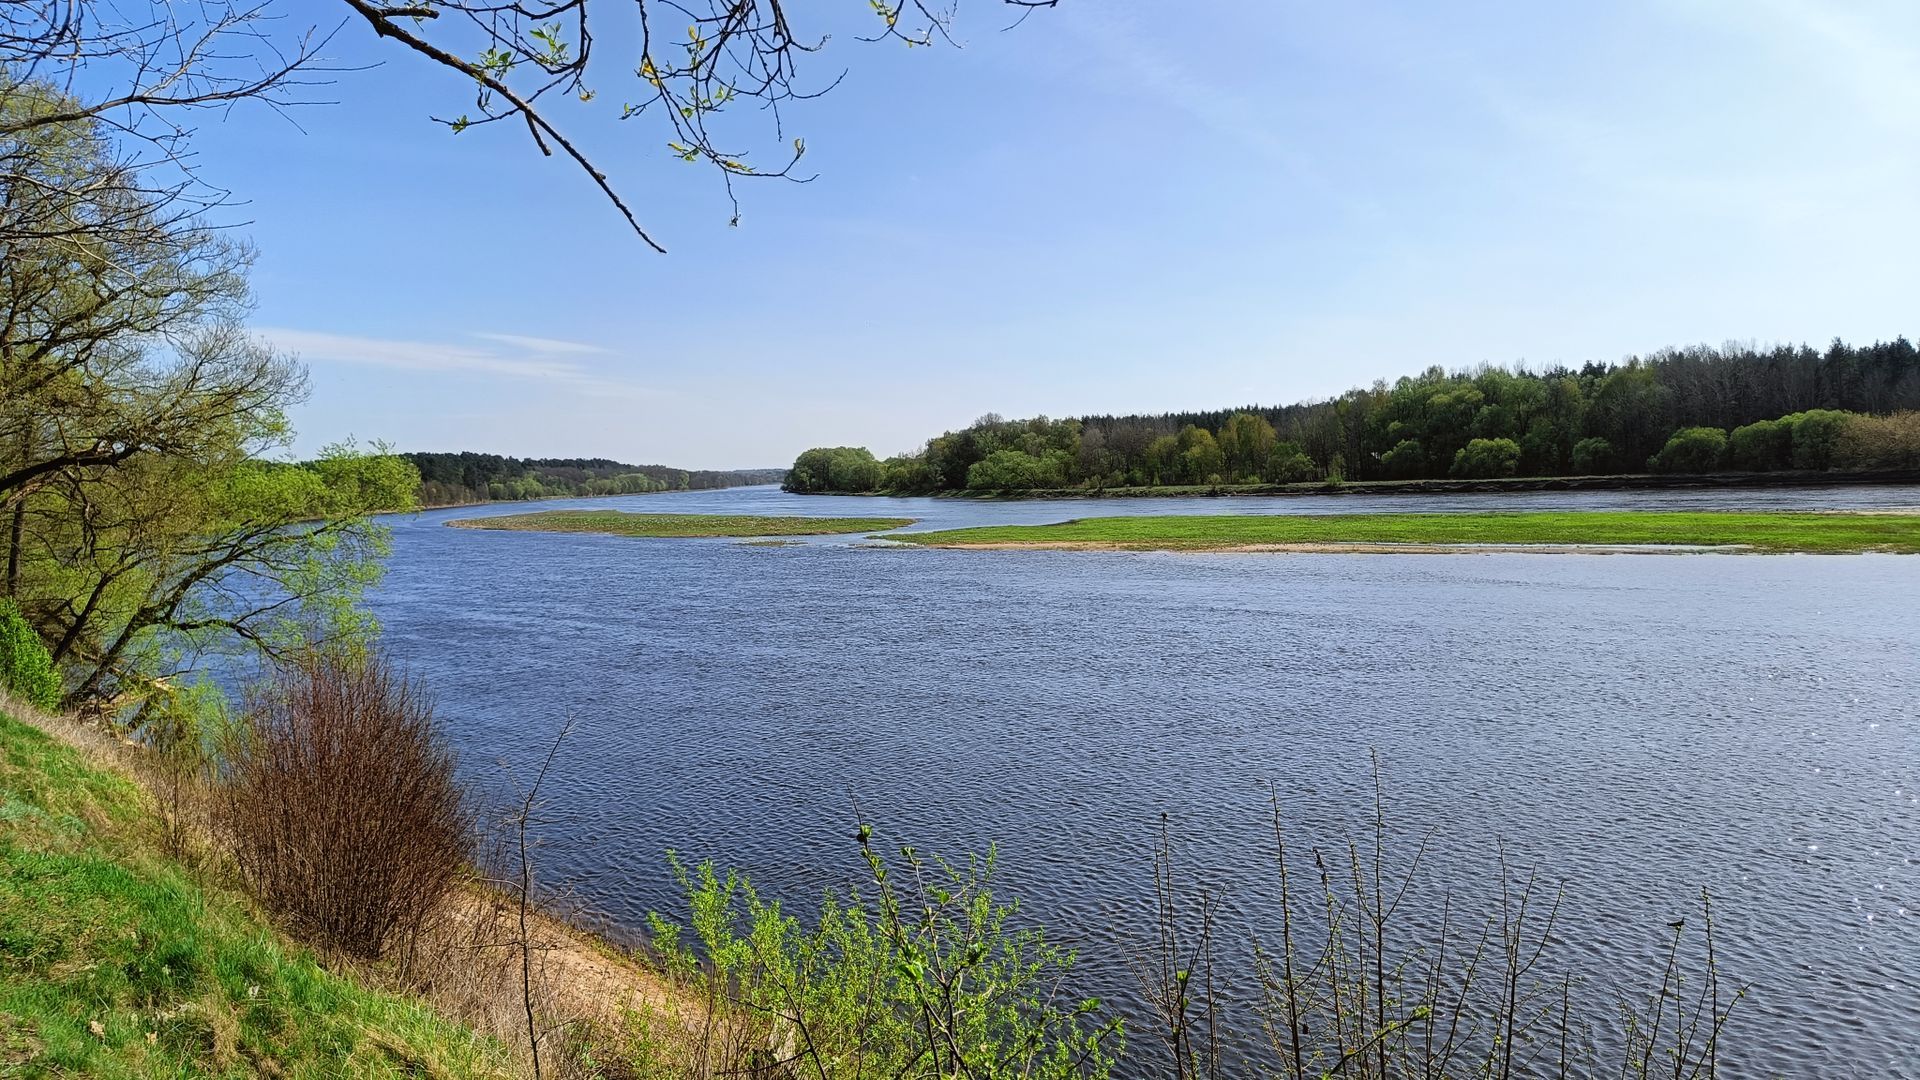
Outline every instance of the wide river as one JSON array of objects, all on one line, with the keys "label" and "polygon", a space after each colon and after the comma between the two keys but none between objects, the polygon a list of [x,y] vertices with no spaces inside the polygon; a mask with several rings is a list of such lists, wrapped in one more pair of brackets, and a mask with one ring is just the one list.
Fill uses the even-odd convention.
[{"label": "wide river", "polygon": [[1026,502],[796,497],[766,488],[435,511],[394,519],[394,557],[373,602],[395,655],[431,683],[475,785],[494,790],[534,765],[567,715],[576,719],[547,789],[545,871],[619,926],[638,927],[649,910],[678,911],[663,853],[716,859],[805,911],[827,887],[860,878],[852,799],[884,840],[952,856],[999,846],[999,891],[1083,955],[1078,986],[1128,1005],[1138,987],[1123,954],[1148,940],[1154,839],[1166,814],[1180,869],[1226,894],[1224,950],[1245,975],[1245,930],[1276,934],[1270,792],[1297,842],[1341,845],[1371,814],[1371,754],[1377,752],[1396,837],[1433,832],[1436,851],[1410,904],[1430,918],[1445,890],[1465,902],[1487,896],[1502,843],[1510,863],[1565,887],[1554,970],[1575,970],[1593,1003],[1652,991],[1669,921],[1698,926],[1700,890],[1711,890],[1723,974],[1752,986],[1728,1031],[1725,1076],[1920,1077],[1920,556],[1158,554],[908,549],[842,536],[787,546],[448,529],[448,519],[578,505],[649,512],[906,516],[932,528],[1100,515],[1634,507],[1912,508],[1920,488],[1852,488],[1760,491]]}]

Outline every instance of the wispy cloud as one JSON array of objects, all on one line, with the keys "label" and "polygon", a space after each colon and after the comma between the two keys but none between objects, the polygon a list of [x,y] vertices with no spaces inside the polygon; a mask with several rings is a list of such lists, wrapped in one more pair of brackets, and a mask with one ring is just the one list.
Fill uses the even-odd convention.
[{"label": "wispy cloud", "polygon": [[498,343],[535,353],[564,355],[607,354],[610,350],[597,345],[548,338],[493,332],[478,332],[468,335],[474,338]]},{"label": "wispy cloud", "polygon": [[1169,105],[1219,140],[1305,177],[1316,176],[1310,160],[1298,145],[1284,135],[1272,117],[1272,110],[1244,96],[1233,81],[1216,77],[1175,58],[1163,46],[1161,37],[1145,29],[1131,15],[1090,5],[1062,23],[1075,38],[1087,45],[1096,61],[1097,78],[1112,89]]},{"label": "wispy cloud", "polygon": [[555,383],[600,394],[626,397],[653,396],[656,390],[589,365],[582,357],[611,354],[598,346],[552,339],[497,333],[474,333],[466,336],[486,344],[463,341],[428,341],[376,338],[292,328],[256,328],[256,334],[310,364],[347,364],[410,371],[462,373],[506,379]]}]

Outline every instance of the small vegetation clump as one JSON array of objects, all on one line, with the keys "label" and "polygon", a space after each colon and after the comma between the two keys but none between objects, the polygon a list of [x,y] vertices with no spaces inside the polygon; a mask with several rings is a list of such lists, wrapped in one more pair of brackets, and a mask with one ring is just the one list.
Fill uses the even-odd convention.
[{"label": "small vegetation clump", "polygon": [[33,627],[27,623],[12,600],[0,598],[0,689],[41,709],[51,710],[58,706],[62,693],[61,680],[51,661],[49,652]]},{"label": "small vegetation clump", "polygon": [[827,896],[811,929],[757,893],[744,877],[703,864],[694,870],[672,863],[691,912],[690,929],[657,915],[652,920],[653,941],[670,975],[711,1022],[701,1027],[648,1027],[629,1050],[636,1071],[647,1076],[802,1076],[833,1080],[878,1076],[925,1080],[959,1077],[1029,1077],[1035,1080],[1105,1080],[1122,1048],[1121,1022],[1094,1000],[1072,998],[1063,985],[1075,959],[1034,928],[1016,928],[1018,905],[995,898],[990,889],[992,856],[953,865],[903,846],[896,861],[880,854],[865,826],[858,833],[870,888]]},{"label": "small vegetation clump", "polygon": [[855,533],[900,528],[914,523],[910,518],[802,517],[682,514],[637,514],[619,511],[556,510],[536,513],[456,520],[447,523],[455,527],[492,530],[589,533],[636,537],[695,538],[819,535]]},{"label": "small vegetation clump", "polygon": [[1574,511],[1570,512],[1311,515],[1155,516],[1090,518],[1040,526],[1001,526],[900,535],[902,541],[936,546],[967,547],[1073,546],[1135,550],[1224,550],[1286,547],[1404,545],[1414,549],[1468,545],[1733,547],[1758,552],[1858,553],[1866,551],[1920,553],[1920,515],[1788,512]]}]

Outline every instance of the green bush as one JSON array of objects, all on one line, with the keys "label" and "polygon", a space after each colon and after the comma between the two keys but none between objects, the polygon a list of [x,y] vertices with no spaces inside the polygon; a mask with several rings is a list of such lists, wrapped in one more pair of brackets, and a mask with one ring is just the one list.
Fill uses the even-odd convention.
[{"label": "green bush", "polygon": [[57,709],[62,695],[61,679],[54,669],[48,651],[35,630],[27,622],[11,600],[0,598],[0,683],[14,696],[45,710]]},{"label": "green bush", "polygon": [[1571,464],[1575,473],[1586,475],[1602,474],[1613,470],[1615,462],[1614,448],[1606,438],[1592,437],[1578,441],[1571,449]]},{"label": "green bush", "polygon": [[1838,410],[1822,409],[1801,412],[1782,417],[1779,423],[1790,426],[1792,433],[1792,468],[1799,470],[1825,470],[1831,467],[1836,444],[1854,414]]},{"label": "green bush", "polygon": [[1506,438],[1475,438],[1456,453],[1450,472],[1453,477],[1470,479],[1508,477],[1515,475],[1520,457],[1520,447],[1514,440]]},{"label": "green bush", "polygon": [[1709,427],[1694,427],[1680,430],[1673,435],[1662,449],[1648,461],[1651,471],[1666,473],[1692,473],[1709,472],[1719,467],[1725,455],[1728,438],[1725,430]]},{"label": "green bush", "polygon": [[784,1065],[779,1074],[833,1080],[880,1076],[919,1080],[952,1077],[1028,1077],[1034,1080],[1106,1080],[1123,1045],[1120,1022],[1095,1001],[1070,998],[1063,987],[1074,957],[1018,923],[1016,907],[989,892],[993,857],[952,865],[904,846],[896,863],[869,846],[870,830],[863,825],[859,832],[870,888],[828,895],[811,929],[759,894],[739,874],[720,875],[709,862],[691,869],[674,860],[673,871],[690,907],[690,926],[652,915],[653,944],[683,992],[729,1023],[708,1026],[696,1046],[648,1045],[632,1064],[641,1075],[664,1075],[673,1061],[707,1060],[714,1075],[771,1075],[770,1065]]},{"label": "green bush", "polygon": [[1786,422],[1764,420],[1734,429],[1729,437],[1727,449],[1727,464],[1732,468],[1755,471],[1768,471],[1792,467],[1793,427]]}]

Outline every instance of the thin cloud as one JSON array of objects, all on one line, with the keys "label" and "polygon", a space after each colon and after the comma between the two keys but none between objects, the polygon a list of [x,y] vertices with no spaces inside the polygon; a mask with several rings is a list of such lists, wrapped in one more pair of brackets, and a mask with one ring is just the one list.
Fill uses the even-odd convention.
[{"label": "thin cloud", "polygon": [[657,391],[614,375],[609,375],[555,353],[578,356],[608,352],[595,346],[515,335],[475,333],[467,336],[496,343],[491,346],[464,343],[375,338],[290,328],[260,328],[255,331],[275,346],[309,363],[336,363],[420,372],[457,372],[515,380],[530,380],[562,385],[597,394],[625,397],[656,396]]},{"label": "thin cloud", "polygon": [[475,338],[507,345],[534,353],[567,355],[606,354],[611,351],[597,345],[540,337],[491,332],[476,332],[468,336]]}]

